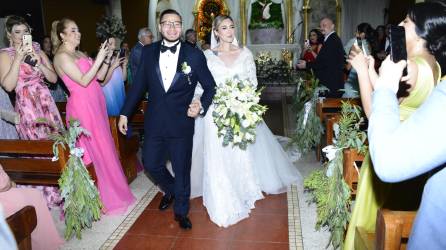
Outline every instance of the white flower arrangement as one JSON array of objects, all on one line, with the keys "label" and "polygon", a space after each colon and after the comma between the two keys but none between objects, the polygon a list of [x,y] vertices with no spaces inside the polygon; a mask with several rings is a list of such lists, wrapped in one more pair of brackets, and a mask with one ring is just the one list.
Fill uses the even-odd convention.
[{"label": "white flower arrangement", "polygon": [[235,78],[227,80],[224,85],[219,87],[214,97],[214,110],[212,114],[216,125],[218,129],[218,136],[223,138],[223,146],[231,145],[236,146],[245,151],[249,143],[255,142],[256,136],[256,127],[262,120],[262,115],[266,112],[267,108],[259,104],[261,89],[257,90],[253,83],[248,80],[241,80],[236,77]]},{"label": "white flower arrangement", "polygon": [[188,65],[186,61],[181,64],[182,71],[187,77],[189,85],[193,84],[192,83],[190,79],[191,69],[192,68]]}]

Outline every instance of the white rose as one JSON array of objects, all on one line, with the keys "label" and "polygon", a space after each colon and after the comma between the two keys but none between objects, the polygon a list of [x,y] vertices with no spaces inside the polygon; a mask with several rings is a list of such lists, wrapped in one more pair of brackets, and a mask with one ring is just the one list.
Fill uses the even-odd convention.
[{"label": "white rose", "polygon": [[245,128],[249,127],[250,126],[250,122],[247,120],[242,120],[241,125]]}]

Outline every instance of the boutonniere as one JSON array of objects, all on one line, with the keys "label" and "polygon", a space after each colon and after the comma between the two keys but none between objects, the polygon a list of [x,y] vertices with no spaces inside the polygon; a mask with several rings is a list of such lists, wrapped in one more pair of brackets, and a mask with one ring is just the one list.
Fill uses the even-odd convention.
[{"label": "boutonniere", "polygon": [[193,84],[192,83],[190,79],[191,71],[191,67],[186,63],[188,62],[183,62],[181,65],[182,71],[187,77],[189,85]]}]

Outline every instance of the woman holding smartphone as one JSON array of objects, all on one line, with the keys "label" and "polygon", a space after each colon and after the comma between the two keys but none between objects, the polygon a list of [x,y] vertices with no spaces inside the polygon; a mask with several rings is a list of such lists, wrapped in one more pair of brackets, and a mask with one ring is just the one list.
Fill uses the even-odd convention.
[{"label": "woman holding smartphone", "polygon": [[107,73],[106,77],[102,84],[102,89],[106,100],[107,112],[109,116],[119,116],[122,107],[124,103],[125,97],[125,93],[124,82],[127,77],[127,70],[128,59],[124,49],[119,50],[119,47],[117,47],[117,39],[111,36],[108,40],[109,53],[107,56],[106,61],[110,62],[110,68]]},{"label": "woman holding smartphone", "polygon": [[[407,93],[402,93],[398,96],[400,101],[399,106],[400,120],[405,121],[425,101],[441,78],[441,73],[446,67],[445,63],[446,55],[439,45],[444,39],[446,27],[446,6],[437,2],[425,2],[416,4],[409,8],[407,16],[399,25],[404,28],[405,47],[407,51],[408,75],[401,80],[407,83]],[[354,240],[356,227],[361,227],[367,231],[374,231],[377,211],[380,207],[396,208],[400,210],[415,209],[420,204],[415,204],[420,197],[425,178],[417,178],[416,182],[391,184],[383,182],[376,176],[369,155],[367,155],[360,170],[356,199],[344,244],[344,249],[354,249]],[[369,118],[371,111],[371,103],[372,93],[377,75],[375,71],[373,57],[369,56],[368,61],[362,52],[351,52],[349,61],[358,73],[362,104],[365,113]],[[401,208],[401,204],[407,205]],[[399,41],[403,43],[404,39]],[[411,197],[403,197],[408,195]]]},{"label": "woman holding smartphone", "polygon": [[76,49],[79,45],[81,40],[81,34],[76,23],[72,20],[65,18],[59,21],[54,21],[52,25],[52,41],[56,52],[54,58],[54,66],[58,74],[65,84],[70,92],[66,108],[66,120],[75,119],[79,120],[82,127],[89,131],[90,136],[83,135],[78,139],[79,146],[84,149],[83,161],[86,165],[93,163],[98,181],[98,187],[101,200],[104,205],[103,212],[107,214],[123,214],[135,199],[129,187],[120,162],[111,133],[106,107],[104,95],[98,80],[104,80],[111,62],[106,58],[109,53],[108,43],[104,42],[101,46],[95,61]]},{"label": "woman holding smartphone", "polygon": [[[57,82],[57,76],[47,56],[40,48],[39,44],[30,42],[30,27],[22,17],[16,16],[10,16],[6,19],[5,28],[10,43],[10,47],[0,50],[0,81],[2,86],[5,90],[10,92],[14,90],[16,94],[15,107],[15,111],[20,114],[20,122],[17,126],[18,134],[21,139],[30,140],[46,139],[50,133],[54,132],[58,127],[62,126],[62,121],[60,115],[48,88],[44,82],[44,78],[51,83]],[[35,120],[42,117],[48,121],[45,123],[40,123]],[[24,40],[27,44],[22,44]]]}]

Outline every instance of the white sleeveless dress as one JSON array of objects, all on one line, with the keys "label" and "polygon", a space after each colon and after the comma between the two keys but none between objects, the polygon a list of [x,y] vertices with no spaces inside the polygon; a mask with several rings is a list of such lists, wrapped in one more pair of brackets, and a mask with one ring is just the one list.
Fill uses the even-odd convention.
[{"label": "white sleeveless dress", "polygon": [[[271,194],[278,194],[286,191],[288,186],[294,183],[302,184],[302,177],[272,133],[263,121],[257,127],[257,134],[255,143],[249,144],[247,150],[242,150],[237,147],[227,146],[222,146],[222,139],[218,137],[212,114],[214,108],[212,104],[205,116],[196,119],[193,150],[191,177],[191,197],[203,196],[203,202],[212,221],[220,226],[227,227],[249,216],[250,210],[254,208],[255,201],[263,198],[262,191]],[[218,86],[237,75],[241,79],[248,79],[257,86],[256,70],[252,54],[247,48],[242,48],[239,56],[231,66],[226,66],[223,61],[210,50],[204,52],[207,59],[207,64]]]}]

